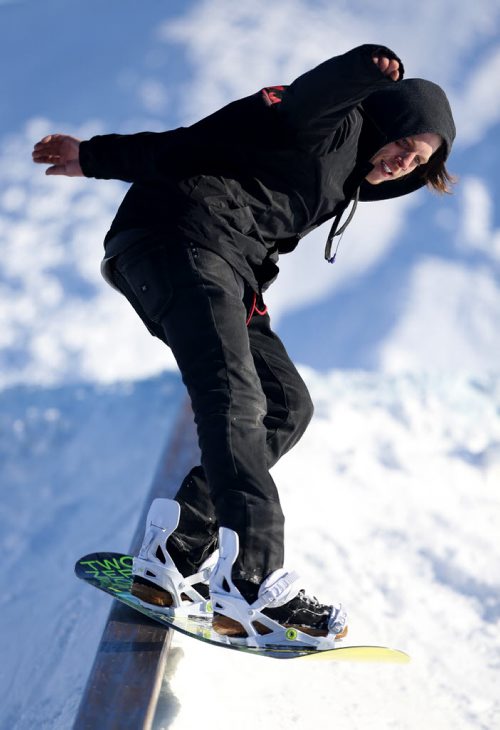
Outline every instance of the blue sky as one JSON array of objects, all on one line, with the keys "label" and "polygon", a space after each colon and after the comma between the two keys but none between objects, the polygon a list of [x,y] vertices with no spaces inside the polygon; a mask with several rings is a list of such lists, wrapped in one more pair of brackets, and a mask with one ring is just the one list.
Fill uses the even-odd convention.
[{"label": "blue sky", "polygon": [[29,117],[42,116],[73,124],[94,118],[104,119],[112,129],[129,117],[134,106],[130,94],[135,78],[149,75],[161,79],[165,85],[172,85],[189,72],[181,58],[181,49],[155,41],[155,30],[160,23],[188,8],[191,3],[175,0],[167,5],[153,0],[143,3],[120,0],[65,2],[61,0],[23,0],[0,5],[0,63],[3,70],[0,104],[0,128],[4,133],[16,131]]},{"label": "blue sky", "polygon": [[496,324],[500,315],[500,241],[498,200],[500,57],[498,0],[478,0],[474,3],[428,0],[413,6],[411,14],[395,0],[383,4],[292,0],[241,0],[197,0],[178,2],[22,0],[0,4],[0,302],[1,306],[0,369],[4,383],[31,380],[50,382],[68,378],[108,379],[152,374],[175,363],[141,328],[133,314],[99,278],[101,243],[126,187],[122,183],[47,179],[30,161],[30,146],[45,133],[60,131],[86,137],[99,133],[159,130],[188,124],[230,101],[271,83],[284,83],[326,58],[368,41],[387,44],[402,56],[408,76],[423,76],[442,84],[451,98],[459,135],[449,167],[461,177],[454,197],[442,201],[424,192],[396,201],[361,205],[343,241],[340,257],[333,268],[323,262],[324,229],[310,234],[292,256],[282,257],[280,278],[266,296],[274,322],[296,361],[322,369],[334,367],[397,370],[495,367],[500,338]]}]

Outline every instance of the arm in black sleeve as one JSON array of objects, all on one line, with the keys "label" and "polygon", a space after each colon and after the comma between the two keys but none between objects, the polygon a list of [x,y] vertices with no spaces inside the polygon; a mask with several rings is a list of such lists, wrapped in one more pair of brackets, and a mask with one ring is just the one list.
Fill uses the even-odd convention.
[{"label": "arm in black sleeve", "polygon": [[286,90],[281,103],[276,105],[277,110],[289,130],[300,136],[304,134],[309,140],[324,133],[326,129],[333,130],[349,112],[364,100],[370,94],[396,82],[384,75],[373,61],[374,56],[386,56],[389,60],[396,59],[400,64],[400,80],[404,74],[403,64],[393,51],[383,46],[372,44],[366,44],[339,56],[333,57],[297,78]]},{"label": "arm in black sleeve", "polygon": [[179,129],[160,133],[144,132],[131,135],[121,135],[115,134],[96,136],[80,144],[79,159],[84,176],[104,179],[116,179],[128,182],[138,182],[159,179],[175,173],[180,163],[189,163],[189,157],[195,152],[185,139],[185,128]]}]

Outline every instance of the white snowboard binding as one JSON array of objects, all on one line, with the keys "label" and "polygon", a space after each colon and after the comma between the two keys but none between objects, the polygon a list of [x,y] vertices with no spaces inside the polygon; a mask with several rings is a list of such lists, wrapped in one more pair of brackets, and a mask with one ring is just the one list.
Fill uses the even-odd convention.
[{"label": "white snowboard binding", "polygon": [[178,526],[180,517],[180,504],[173,499],[157,498],[152,503],[147,516],[145,534],[139,555],[133,559],[133,582],[131,591],[146,608],[154,605],[155,609],[170,616],[212,616],[211,601],[194,587],[201,584],[208,585],[210,575],[217,560],[217,550],[204,562],[197,573],[184,577],[178,570],[167,549],[167,540]]},{"label": "white snowboard binding", "polygon": [[210,592],[214,614],[213,625],[214,630],[229,637],[230,643],[241,644],[257,648],[271,645],[292,646],[309,646],[317,650],[337,648],[339,639],[347,633],[346,614],[342,607],[331,607],[326,635],[313,635],[295,626],[283,625],[261,611],[276,608],[286,604],[299,595],[299,576],[294,572],[288,572],[283,569],[274,571],[264,580],[259,589],[257,600],[250,604],[234,584],[231,577],[233,566],[239,553],[239,541],[238,534],[229,528],[219,528],[219,559],[210,576]]}]

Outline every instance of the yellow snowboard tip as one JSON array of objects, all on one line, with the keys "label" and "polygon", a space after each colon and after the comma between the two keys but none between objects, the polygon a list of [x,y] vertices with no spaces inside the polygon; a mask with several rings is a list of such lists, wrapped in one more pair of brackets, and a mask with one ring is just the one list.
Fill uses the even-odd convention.
[{"label": "yellow snowboard tip", "polygon": [[331,661],[343,661],[365,663],[371,662],[405,664],[409,663],[411,659],[409,655],[402,651],[386,647],[370,646],[346,646],[329,650],[321,651],[300,657],[301,661],[309,660],[316,661],[320,660]]}]

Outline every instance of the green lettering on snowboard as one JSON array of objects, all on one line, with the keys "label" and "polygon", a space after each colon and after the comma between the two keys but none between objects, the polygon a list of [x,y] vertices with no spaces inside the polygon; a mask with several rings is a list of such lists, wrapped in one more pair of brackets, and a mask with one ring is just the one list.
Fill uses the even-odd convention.
[{"label": "green lettering on snowboard", "polygon": [[96,559],[81,562],[80,564],[84,567],[85,573],[101,586],[106,589],[117,593],[130,589],[130,580],[132,573],[132,565],[133,557],[124,555],[119,557]]}]

